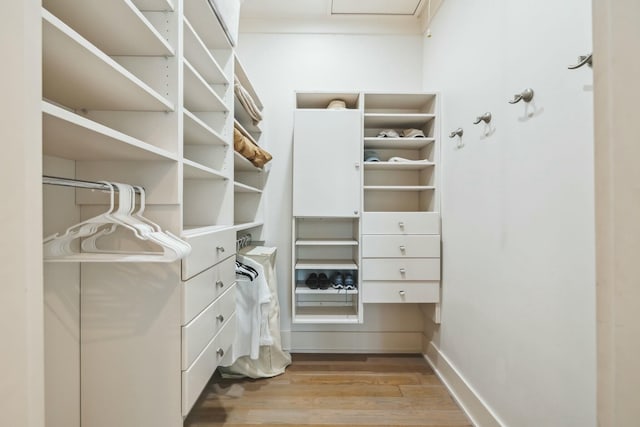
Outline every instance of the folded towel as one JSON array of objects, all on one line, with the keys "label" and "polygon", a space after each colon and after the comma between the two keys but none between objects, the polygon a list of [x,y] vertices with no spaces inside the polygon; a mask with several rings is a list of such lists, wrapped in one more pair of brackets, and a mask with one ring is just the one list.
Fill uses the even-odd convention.
[{"label": "folded towel", "polygon": [[242,106],[247,112],[253,121],[254,125],[257,125],[262,119],[262,113],[249,93],[241,84],[236,77],[234,85],[234,91],[236,95],[238,100]]}]

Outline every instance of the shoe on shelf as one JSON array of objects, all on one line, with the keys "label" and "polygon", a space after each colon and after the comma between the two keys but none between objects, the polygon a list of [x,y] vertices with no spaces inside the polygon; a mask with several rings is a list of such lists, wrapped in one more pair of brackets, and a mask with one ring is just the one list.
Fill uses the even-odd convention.
[{"label": "shoe on shelf", "polygon": [[348,274],[345,275],[344,280],[344,289],[348,290],[352,290],[356,288],[356,285],[354,281],[353,275],[348,273]]},{"label": "shoe on shelf", "polygon": [[332,286],[335,289],[343,289],[344,287],[344,282],[343,277],[341,273],[338,272],[333,275],[331,280]]},{"label": "shoe on shelf", "polygon": [[318,276],[318,285],[319,289],[323,289],[324,290],[329,288],[329,279],[325,273],[320,273]]},{"label": "shoe on shelf", "polygon": [[319,284],[318,279],[318,275],[314,272],[309,275],[305,282],[306,285],[311,289],[318,289]]}]

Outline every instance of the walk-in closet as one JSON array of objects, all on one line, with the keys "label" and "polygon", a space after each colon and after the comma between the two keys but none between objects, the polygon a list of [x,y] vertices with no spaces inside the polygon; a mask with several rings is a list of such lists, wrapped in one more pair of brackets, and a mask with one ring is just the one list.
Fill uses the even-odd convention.
[{"label": "walk-in closet", "polygon": [[0,181],[5,200],[0,216],[2,245],[0,427],[168,427],[267,426],[632,427],[639,418],[640,371],[635,364],[640,308],[639,212],[635,101],[639,93],[640,6],[633,2],[522,0],[43,0],[4,4],[0,37],[3,46]]}]

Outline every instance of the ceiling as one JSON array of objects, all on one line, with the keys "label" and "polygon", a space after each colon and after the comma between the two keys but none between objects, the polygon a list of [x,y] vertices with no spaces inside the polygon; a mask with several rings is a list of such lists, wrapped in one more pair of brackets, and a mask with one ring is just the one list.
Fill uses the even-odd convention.
[{"label": "ceiling", "polygon": [[383,16],[419,16],[429,0],[244,0],[241,11],[241,19],[264,19],[294,17],[316,18],[335,16],[343,16],[347,15],[364,17],[368,16],[373,19]]}]

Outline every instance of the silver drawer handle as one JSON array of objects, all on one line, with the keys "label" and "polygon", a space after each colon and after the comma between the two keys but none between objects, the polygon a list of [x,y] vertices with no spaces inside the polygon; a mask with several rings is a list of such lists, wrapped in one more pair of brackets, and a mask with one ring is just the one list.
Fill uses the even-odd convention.
[{"label": "silver drawer handle", "polygon": [[216,251],[223,253],[225,252],[225,250],[223,246],[217,246],[216,249]]},{"label": "silver drawer handle", "polygon": [[404,222],[400,221],[398,224],[400,228],[404,228],[405,226]]},{"label": "silver drawer handle", "polygon": [[219,357],[223,357],[225,352],[224,351],[222,348],[218,348],[216,352],[216,353]]},{"label": "silver drawer handle", "polygon": [[400,296],[404,297],[406,293],[404,290],[400,290],[399,293]]},{"label": "silver drawer handle", "polygon": [[224,317],[221,313],[220,315],[216,316],[216,319],[221,323],[225,322],[224,321]]},{"label": "silver drawer handle", "polygon": [[401,252],[405,252],[406,248],[404,245],[401,245],[399,248]]},{"label": "silver drawer handle", "polygon": [[216,286],[221,288],[224,287],[224,282],[220,280],[219,280],[215,282]]},{"label": "silver drawer handle", "polygon": [[406,272],[405,268],[400,268],[399,270],[401,274],[405,274]]}]

